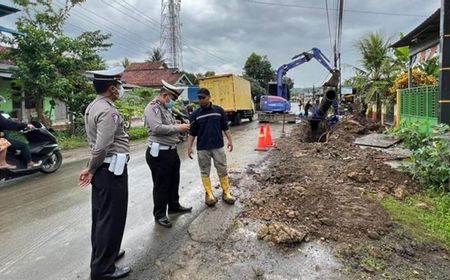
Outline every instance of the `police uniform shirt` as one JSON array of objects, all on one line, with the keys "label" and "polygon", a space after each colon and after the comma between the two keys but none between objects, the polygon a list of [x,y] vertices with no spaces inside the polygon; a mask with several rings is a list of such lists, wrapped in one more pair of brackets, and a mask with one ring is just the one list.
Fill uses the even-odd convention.
[{"label": "police uniform shirt", "polygon": [[123,119],[112,101],[106,97],[98,95],[95,100],[90,103],[86,110],[85,117],[86,131],[91,151],[91,158],[89,164],[89,171],[93,173],[100,167],[106,158],[116,153],[129,153],[129,135],[124,131]]},{"label": "police uniform shirt", "polygon": [[155,99],[147,105],[144,111],[145,122],[148,128],[148,135],[149,133],[148,141],[150,146],[152,142],[153,143],[157,143],[165,145],[170,146],[176,145],[179,141],[179,132],[178,128],[179,126],[176,121],[170,110],[165,107],[158,99]]}]

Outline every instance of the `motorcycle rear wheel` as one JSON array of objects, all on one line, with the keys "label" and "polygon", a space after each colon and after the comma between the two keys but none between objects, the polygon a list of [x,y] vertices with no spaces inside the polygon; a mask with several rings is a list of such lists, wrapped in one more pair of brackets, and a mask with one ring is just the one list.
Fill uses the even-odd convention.
[{"label": "motorcycle rear wheel", "polygon": [[43,163],[40,172],[47,174],[52,173],[58,170],[60,167],[62,163],[62,156],[61,152],[57,150],[47,159]]}]

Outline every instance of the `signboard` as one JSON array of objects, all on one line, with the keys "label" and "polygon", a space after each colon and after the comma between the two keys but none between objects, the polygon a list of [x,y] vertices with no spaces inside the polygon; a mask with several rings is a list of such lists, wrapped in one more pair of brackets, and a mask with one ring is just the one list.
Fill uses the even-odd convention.
[{"label": "signboard", "polygon": [[353,88],[351,87],[342,87],[341,90],[341,94],[343,95],[347,95],[352,94],[353,90],[352,92]]}]

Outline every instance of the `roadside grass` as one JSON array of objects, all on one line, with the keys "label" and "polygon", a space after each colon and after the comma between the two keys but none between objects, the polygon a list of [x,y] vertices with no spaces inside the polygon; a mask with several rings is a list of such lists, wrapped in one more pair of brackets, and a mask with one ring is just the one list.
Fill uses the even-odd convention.
[{"label": "roadside grass", "polygon": [[[81,134],[71,135],[65,132],[54,132],[54,133],[58,140],[58,144],[62,150],[72,149],[84,147],[88,146],[87,140],[85,135]],[[147,129],[144,127],[133,127],[128,131],[129,137],[130,135],[130,140],[139,140],[147,137]]]},{"label": "roadside grass", "polygon": [[59,147],[63,150],[72,149],[83,147],[85,147],[89,144],[87,144],[86,136],[84,135],[71,135],[67,133],[63,132],[54,132],[54,134],[57,139]]},{"label": "roadside grass", "polygon": [[394,220],[402,224],[408,232],[409,232],[420,242],[425,244],[435,242],[437,242],[447,249],[450,249],[450,194],[448,193],[435,190],[427,190],[422,193],[411,196],[402,201],[397,200],[391,196],[387,196],[380,200],[382,205],[392,216]]},{"label": "roadside grass", "polygon": [[148,131],[146,127],[133,127],[129,129],[128,133],[130,137],[130,140],[137,140],[145,138],[148,136]]},{"label": "roadside grass", "polygon": [[371,256],[367,256],[361,260],[361,264],[366,270],[373,271],[384,271],[385,267],[385,264],[383,260],[382,259]]}]

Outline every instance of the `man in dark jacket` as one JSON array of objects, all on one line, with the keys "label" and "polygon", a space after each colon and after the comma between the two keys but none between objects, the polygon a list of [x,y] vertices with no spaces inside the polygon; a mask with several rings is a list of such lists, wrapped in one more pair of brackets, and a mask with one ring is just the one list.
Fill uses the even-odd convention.
[{"label": "man in dark jacket", "polygon": [[214,196],[210,179],[211,159],[216,167],[223,193],[222,195],[223,201],[229,204],[234,204],[236,199],[232,194],[230,190],[229,180],[227,170],[227,162],[224,147],[223,133],[228,140],[227,147],[230,152],[233,150],[233,146],[231,134],[228,124],[228,120],[223,108],[212,104],[209,90],[205,88],[200,88],[197,94],[199,99],[200,108],[193,112],[190,117],[190,121],[191,125],[188,140],[188,155],[192,160],[193,148],[193,142],[197,137],[197,152],[202,182],[205,190],[205,203],[209,206],[213,206],[217,203],[218,199]]},{"label": "man in dark jacket", "polygon": [[22,158],[26,164],[28,168],[39,167],[42,163],[42,161],[37,162],[33,162],[29,148],[27,144],[17,140],[13,138],[3,131],[9,130],[7,131],[19,131],[25,129],[25,128],[34,129],[34,126],[31,124],[27,124],[10,120],[6,118],[0,114],[0,137],[5,137],[12,145],[7,149],[13,152],[19,150]]}]

